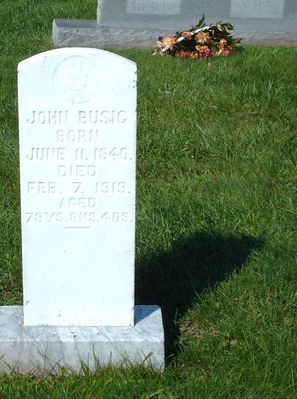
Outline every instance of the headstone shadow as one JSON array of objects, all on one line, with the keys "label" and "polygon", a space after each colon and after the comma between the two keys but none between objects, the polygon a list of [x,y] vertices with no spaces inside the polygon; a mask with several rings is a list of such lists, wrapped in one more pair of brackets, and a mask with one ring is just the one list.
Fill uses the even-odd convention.
[{"label": "headstone shadow", "polygon": [[216,233],[208,233],[198,232],[191,236],[173,241],[170,250],[148,256],[138,261],[136,267],[136,303],[161,305],[165,332],[166,356],[169,357],[177,352],[179,332],[175,321],[177,316],[181,318],[197,299],[197,295],[203,293],[206,289],[211,288],[227,278],[233,271],[240,270],[254,251],[262,248],[264,244],[264,239],[247,236],[238,237],[226,236]]}]

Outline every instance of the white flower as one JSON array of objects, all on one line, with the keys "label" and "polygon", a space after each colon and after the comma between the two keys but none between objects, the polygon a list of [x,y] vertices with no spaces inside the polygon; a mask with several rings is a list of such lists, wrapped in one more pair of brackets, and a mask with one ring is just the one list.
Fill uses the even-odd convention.
[{"label": "white flower", "polygon": [[210,26],[206,26],[202,28],[200,28],[198,29],[193,32],[193,34],[195,34],[201,32],[210,28]]}]

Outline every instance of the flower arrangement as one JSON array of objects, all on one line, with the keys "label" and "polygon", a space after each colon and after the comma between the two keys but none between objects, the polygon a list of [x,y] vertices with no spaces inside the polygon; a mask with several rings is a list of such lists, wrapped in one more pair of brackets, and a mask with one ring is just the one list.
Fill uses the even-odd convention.
[{"label": "flower arrangement", "polygon": [[235,28],[229,23],[224,23],[220,22],[206,26],[205,21],[205,16],[203,16],[196,26],[186,31],[178,32],[174,35],[170,35],[166,37],[159,37],[156,46],[154,54],[169,55],[182,58],[200,59],[208,60],[210,56],[227,56],[231,55],[241,42],[241,38],[233,38],[230,32]]}]

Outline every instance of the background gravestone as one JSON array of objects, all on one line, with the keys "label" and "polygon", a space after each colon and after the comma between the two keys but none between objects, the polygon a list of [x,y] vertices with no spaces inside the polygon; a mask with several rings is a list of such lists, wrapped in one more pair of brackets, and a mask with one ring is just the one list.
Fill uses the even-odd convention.
[{"label": "background gravestone", "polygon": [[229,0],[222,0],[218,3],[213,0],[201,0],[197,1],[191,0],[151,0],[147,1],[139,0],[127,0],[119,3],[117,0],[101,0],[98,4],[97,19],[98,23],[103,26],[132,28],[152,28],[159,29],[168,28],[175,33],[176,30],[182,30],[197,24],[204,12],[207,18],[218,19],[229,16],[230,5]]},{"label": "background gravestone", "polygon": [[159,36],[163,36],[187,29],[197,24],[204,13],[207,23],[217,22],[221,20],[231,22],[235,27],[234,34],[252,41],[278,40],[297,41],[297,2],[293,0],[120,0],[98,0],[97,15],[97,21],[71,20],[54,19],[53,24],[53,42],[55,46],[92,46],[101,48],[110,47],[121,47],[125,48],[142,47],[152,47]]},{"label": "background gravestone", "polygon": [[117,55],[100,50],[75,48],[49,51],[30,58],[20,63],[18,85],[19,107],[21,198],[24,306],[0,307],[0,370],[8,371],[12,369],[25,373],[37,368],[54,371],[63,365],[79,372],[83,362],[93,370],[97,364],[145,363],[161,369],[164,365],[164,336],[160,309],[156,306],[134,306],[135,189],[136,137],[136,63]]}]

